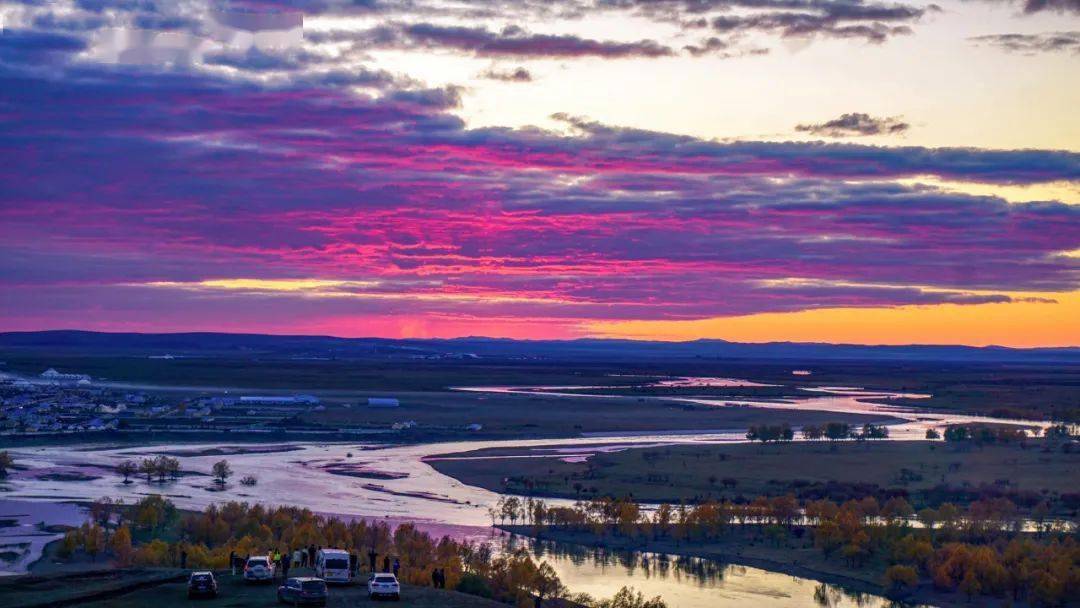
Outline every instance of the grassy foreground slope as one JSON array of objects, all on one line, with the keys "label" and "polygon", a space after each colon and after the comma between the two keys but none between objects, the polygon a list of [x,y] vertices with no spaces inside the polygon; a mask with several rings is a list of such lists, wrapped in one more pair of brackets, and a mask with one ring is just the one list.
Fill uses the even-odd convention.
[{"label": "grassy foreground slope", "polygon": [[[97,608],[129,608],[143,607],[168,608],[193,605],[186,597],[186,574],[178,569],[152,568],[130,568],[41,576],[22,576],[0,579],[0,604],[8,608],[35,608],[49,606],[83,606]],[[241,608],[275,605],[277,583],[257,585],[245,584],[239,577],[225,573],[218,576],[220,594],[218,598],[197,601],[198,606]],[[490,600],[453,591],[405,585],[402,589],[402,604],[419,608],[492,608],[505,605]],[[329,606],[359,606],[376,605],[367,597],[364,585],[330,587]],[[297,575],[311,575],[309,569],[297,569]]]}]

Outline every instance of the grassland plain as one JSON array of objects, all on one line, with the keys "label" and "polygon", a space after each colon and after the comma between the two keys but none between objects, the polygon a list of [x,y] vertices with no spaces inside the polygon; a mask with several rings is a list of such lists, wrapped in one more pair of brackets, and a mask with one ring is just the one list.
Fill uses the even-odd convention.
[{"label": "grassland plain", "polygon": [[421,424],[457,427],[473,423],[482,424],[486,433],[525,437],[566,436],[592,432],[628,432],[682,430],[698,431],[740,429],[755,424],[774,423],[781,417],[792,424],[819,424],[840,417],[858,423],[889,420],[889,416],[850,414],[840,415],[814,411],[778,412],[756,408],[728,408],[666,400],[626,398],[573,398],[523,394],[491,394],[448,392],[394,393],[402,399],[400,408],[380,409],[361,406],[348,408],[328,406],[325,411],[312,414],[307,418],[313,423],[332,428],[363,424],[386,424],[401,420],[414,420]]},{"label": "grassland plain", "polygon": [[[1080,454],[1057,450],[1043,451],[1043,442],[1031,440],[1026,450],[1017,444],[957,447],[940,442],[911,441],[844,443],[832,446],[817,442],[802,442],[785,445],[692,445],[629,449],[612,453],[597,453],[584,462],[564,462],[556,457],[534,458],[512,457],[541,453],[534,450],[481,450],[427,461],[436,469],[463,482],[497,491],[554,497],[630,496],[642,502],[671,502],[793,494],[803,499],[860,497],[864,495],[906,494],[917,507],[948,501],[964,503],[988,491],[1020,501],[1049,499],[1059,514],[1076,516]],[[508,458],[468,459],[472,456],[508,456]]]},{"label": "grassland plain", "polygon": [[[325,441],[423,442],[461,440],[571,437],[586,433],[636,433],[648,431],[711,431],[744,429],[750,425],[783,422],[795,425],[820,424],[836,419],[856,424],[888,422],[891,418],[884,415],[842,414],[814,411],[782,411],[745,407],[720,407],[660,399],[567,397],[521,394],[486,394],[452,391],[430,392],[394,392],[389,394],[400,399],[400,408],[367,408],[365,395],[386,393],[354,393],[335,391],[323,398],[323,411],[300,411],[277,426],[261,429],[256,433],[245,433],[244,428],[232,429],[227,433],[195,430],[176,434],[165,429],[130,432],[85,433],[49,436],[0,436],[0,448],[34,445],[99,442],[111,444],[126,443],[189,443],[203,441],[257,442],[308,441],[312,439],[296,430],[343,434],[318,438]],[[389,433],[393,423],[415,421],[418,427]],[[343,436],[346,431],[376,431],[380,434]],[[467,431],[466,425],[481,424],[481,431]]]},{"label": "grassland plain", "polygon": [[[1080,420],[1080,366],[1070,363],[972,363],[915,361],[757,360],[692,358],[657,360],[593,361],[532,357],[428,360],[403,356],[299,357],[252,350],[221,352],[201,351],[171,359],[149,358],[147,352],[84,348],[6,347],[0,349],[1,370],[34,375],[50,367],[113,381],[157,386],[190,387],[202,391],[225,388],[259,390],[379,392],[445,392],[449,387],[507,385],[612,386],[598,390],[635,396],[684,396],[688,394],[736,397],[775,397],[800,394],[798,387],[839,385],[930,394],[930,399],[913,401],[911,405],[959,411],[1044,419]],[[712,388],[646,387],[651,379],[674,376],[733,377],[780,385],[776,387]],[[793,369],[811,371],[810,376],[792,376]]]}]

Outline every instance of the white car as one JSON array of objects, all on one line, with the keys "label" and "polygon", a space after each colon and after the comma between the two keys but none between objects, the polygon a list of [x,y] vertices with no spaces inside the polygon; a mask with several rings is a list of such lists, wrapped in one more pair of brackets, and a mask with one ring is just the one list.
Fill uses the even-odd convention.
[{"label": "white car", "polygon": [[369,578],[368,585],[369,598],[373,600],[381,598],[390,598],[396,601],[400,599],[400,586],[395,575],[388,573],[378,573],[373,575]]},{"label": "white car", "polygon": [[243,580],[250,582],[268,582],[273,580],[275,567],[269,556],[254,556],[249,558],[245,564],[243,574]]},{"label": "white car", "polygon": [[352,583],[352,573],[350,567],[350,558],[348,552],[340,549],[322,549],[317,554],[314,570],[316,576],[328,583]]}]

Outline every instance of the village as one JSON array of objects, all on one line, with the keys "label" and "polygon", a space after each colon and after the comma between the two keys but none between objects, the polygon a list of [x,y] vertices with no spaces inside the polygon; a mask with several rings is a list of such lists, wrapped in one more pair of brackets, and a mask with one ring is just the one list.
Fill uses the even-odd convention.
[{"label": "village", "polygon": [[[419,427],[415,420],[404,419],[383,424],[330,429],[310,420],[311,415],[326,411],[327,406],[319,397],[308,394],[267,394],[233,395],[226,392],[211,394],[184,394],[122,389],[94,380],[87,374],[61,372],[51,367],[36,377],[0,373],[0,436],[46,436],[93,432],[216,432],[328,434],[363,434],[404,432]],[[359,406],[382,410],[401,407],[398,399],[389,397],[371,397],[360,400]],[[470,424],[464,430],[479,431],[482,425]],[[352,403],[335,406],[350,408]]]}]

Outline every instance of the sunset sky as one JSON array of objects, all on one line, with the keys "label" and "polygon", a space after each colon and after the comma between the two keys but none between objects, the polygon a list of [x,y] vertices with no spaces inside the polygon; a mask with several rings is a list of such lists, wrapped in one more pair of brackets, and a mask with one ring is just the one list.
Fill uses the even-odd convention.
[{"label": "sunset sky", "polygon": [[0,330],[223,331],[351,336],[698,339],[1080,346],[1080,0],[945,0],[940,2],[855,0],[345,0],[214,2],[183,0],[99,0],[0,2]]}]

